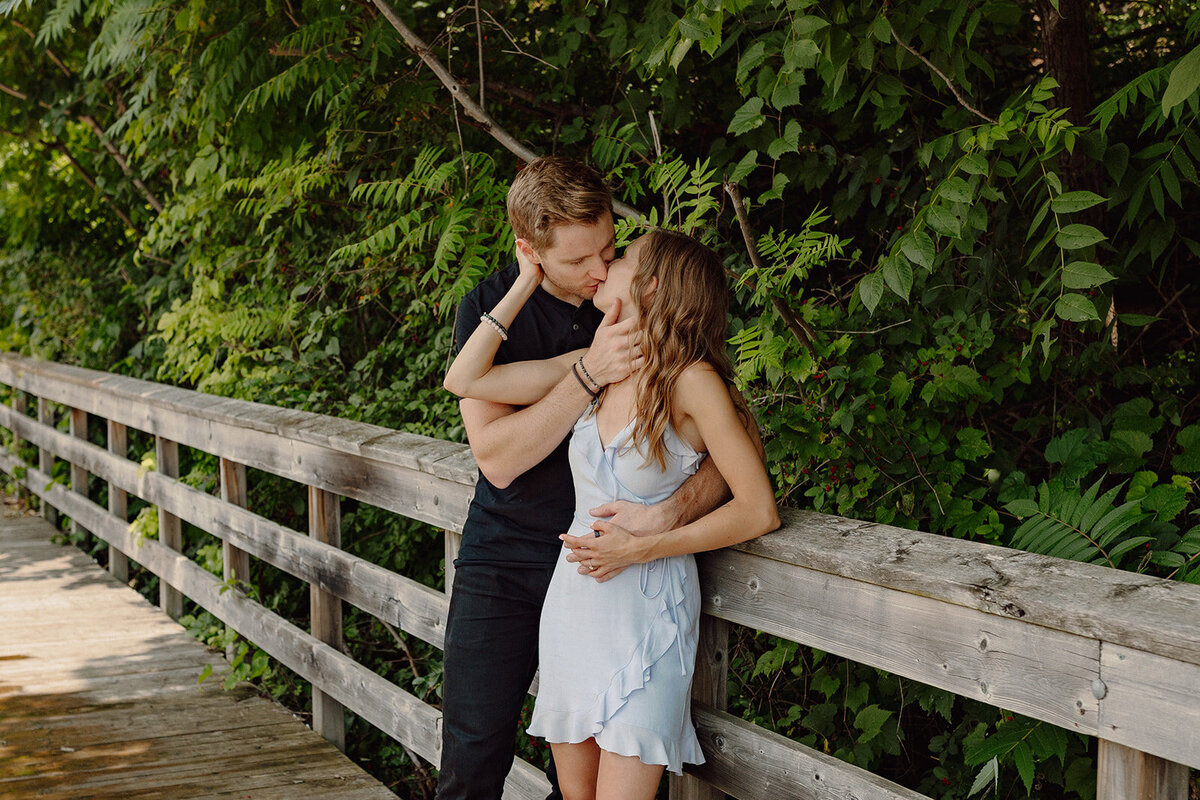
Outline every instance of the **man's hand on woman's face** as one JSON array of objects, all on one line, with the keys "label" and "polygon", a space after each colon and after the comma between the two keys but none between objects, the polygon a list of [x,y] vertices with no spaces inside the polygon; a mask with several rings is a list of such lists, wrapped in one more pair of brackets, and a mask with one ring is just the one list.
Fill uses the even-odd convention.
[{"label": "man's hand on woman's face", "polygon": [[623,380],[643,365],[644,361],[636,327],[636,319],[630,318],[619,321],[621,302],[616,300],[602,321],[584,358],[584,364],[588,372],[596,382],[603,386]]}]

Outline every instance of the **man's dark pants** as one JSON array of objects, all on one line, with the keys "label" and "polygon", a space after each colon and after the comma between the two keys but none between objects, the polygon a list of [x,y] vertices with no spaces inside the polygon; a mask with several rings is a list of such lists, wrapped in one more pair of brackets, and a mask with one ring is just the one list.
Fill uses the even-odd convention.
[{"label": "man's dark pants", "polygon": [[[537,665],[538,627],[542,604],[554,568],[483,564],[462,564],[455,573],[445,638],[443,688],[443,744],[437,800],[500,800],[505,778],[511,769],[521,709]],[[551,765],[552,799],[560,800]]]}]

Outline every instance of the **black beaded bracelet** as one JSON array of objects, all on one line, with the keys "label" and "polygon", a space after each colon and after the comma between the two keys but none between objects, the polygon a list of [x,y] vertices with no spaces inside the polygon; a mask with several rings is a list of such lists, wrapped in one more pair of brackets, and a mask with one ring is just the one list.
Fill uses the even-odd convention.
[{"label": "black beaded bracelet", "polygon": [[574,363],[571,368],[571,372],[584,390],[593,400],[597,399],[599,395],[599,391],[592,391],[580,375]]},{"label": "black beaded bracelet", "polygon": [[591,384],[595,387],[598,393],[603,388],[590,374],[583,362],[583,356],[580,356],[577,362],[578,365],[583,374]]}]

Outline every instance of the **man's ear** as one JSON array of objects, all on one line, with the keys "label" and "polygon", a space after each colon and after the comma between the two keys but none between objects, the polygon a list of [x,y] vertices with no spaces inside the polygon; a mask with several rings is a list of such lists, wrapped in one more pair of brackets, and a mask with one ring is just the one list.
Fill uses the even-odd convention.
[{"label": "man's ear", "polygon": [[541,260],[540,256],[527,239],[520,238],[516,238],[516,247],[531,261],[536,264],[541,264]]}]

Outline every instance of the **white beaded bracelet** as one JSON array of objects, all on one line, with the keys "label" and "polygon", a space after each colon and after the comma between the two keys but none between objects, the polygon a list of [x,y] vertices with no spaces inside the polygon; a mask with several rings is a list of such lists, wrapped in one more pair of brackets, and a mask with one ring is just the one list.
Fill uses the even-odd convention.
[{"label": "white beaded bracelet", "polygon": [[506,327],[489,314],[485,312],[480,316],[480,321],[487,324],[500,336],[502,341],[508,341],[508,332]]}]

